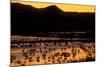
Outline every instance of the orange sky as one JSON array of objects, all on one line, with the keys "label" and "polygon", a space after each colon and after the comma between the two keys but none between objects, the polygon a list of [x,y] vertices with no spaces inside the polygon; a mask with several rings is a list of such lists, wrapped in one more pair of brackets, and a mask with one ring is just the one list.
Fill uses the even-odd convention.
[{"label": "orange sky", "polygon": [[62,10],[66,12],[95,12],[95,6],[91,6],[87,5],[89,6],[85,5],[84,6],[82,5],[76,5],[68,4],[64,4],[50,3],[45,3],[41,2],[43,3],[37,2],[33,2],[19,1],[11,1],[14,3],[21,3],[26,5],[30,5],[35,7],[38,8],[44,8],[52,5],[56,5],[57,6]]}]

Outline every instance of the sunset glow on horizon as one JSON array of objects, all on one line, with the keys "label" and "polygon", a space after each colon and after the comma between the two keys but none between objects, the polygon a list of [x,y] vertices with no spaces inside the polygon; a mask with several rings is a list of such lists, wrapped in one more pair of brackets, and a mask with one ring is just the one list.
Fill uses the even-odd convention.
[{"label": "sunset glow on horizon", "polygon": [[95,6],[91,6],[93,5],[89,6],[91,5],[83,5],[85,6],[81,5],[77,5],[73,4],[74,5],[70,4],[63,4],[51,3],[37,2],[32,2],[20,1],[21,2],[17,1],[12,1],[12,3],[20,3],[26,5],[30,5],[37,8],[45,8],[49,6],[55,5],[62,10],[66,12],[95,12]]}]

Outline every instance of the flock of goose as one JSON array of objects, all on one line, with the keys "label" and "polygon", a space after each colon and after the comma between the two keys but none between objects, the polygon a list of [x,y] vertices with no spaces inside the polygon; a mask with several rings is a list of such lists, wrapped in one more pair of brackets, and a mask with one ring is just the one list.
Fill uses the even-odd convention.
[{"label": "flock of goose", "polygon": [[79,62],[94,61],[95,59],[95,48],[94,44],[95,46],[94,42],[88,42],[90,43],[86,42],[88,43],[82,42],[70,42],[66,43],[64,41],[63,44],[65,43],[66,44],[65,45],[61,45],[62,43],[60,43],[60,41],[58,46],[57,43],[53,43],[51,46],[49,42],[48,45],[44,45],[47,44],[47,43],[43,42],[45,43],[42,42],[42,44],[37,43],[40,45],[30,46],[32,47],[28,46],[30,47],[19,47],[11,48],[11,66],[19,66],[30,65],[45,64],[53,64],[64,63]]}]

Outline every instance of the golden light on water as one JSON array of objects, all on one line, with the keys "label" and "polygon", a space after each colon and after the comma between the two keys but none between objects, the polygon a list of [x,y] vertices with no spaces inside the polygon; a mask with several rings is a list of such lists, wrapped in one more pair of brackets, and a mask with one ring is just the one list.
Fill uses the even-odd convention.
[{"label": "golden light on water", "polygon": [[[39,43],[37,42],[34,44],[37,46],[31,47],[21,47],[20,49],[19,44],[15,43],[14,43],[11,45],[17,44],[17,47],[13,48],[11,48],[11,56],[15,56],[17,58],[13,58],[11,64],[11,66],[20,66],[24,64],[25,65],[29,65],[44,64],[49,64],[64,63],[79,62],[95,61],[95,53],[94,51],[95,47],[93,46],[94,44],[93,42],[89,43],[85,43],[84,41],[84,45],[80,45],[82,43],[81,41],[79,45],[78,43],[78,42],[73,41],[72,44],[74,45],[71,45],[71,43],[67,42],[66,45],[61,46],[61,43],[63,42],[58,42],[54,43],[51,45],[51,43],[48,43],[48,47],[47,44],[46,46],[47,42],[43,42]],[[29,43],[20,43],[20,45],[26,45],[24,44],[28,45]],[[43,58],[43,54],[45,54],[45,58]],[[33,44],[31,42],[30,45],[35,45]],[[80,47],[82,46],[85,48]],[[66,52],[66,57],[65,55]],[[75,44],[76,42],[77,44]],[[74,46],[76,45],[76,47]],[[51,49],[52,47],[52,51]],[[55,51],[54,49],[55,47]],[[59,43],[59,46],[58,44]],[[40,44],[42,45],[39,45]]]}]

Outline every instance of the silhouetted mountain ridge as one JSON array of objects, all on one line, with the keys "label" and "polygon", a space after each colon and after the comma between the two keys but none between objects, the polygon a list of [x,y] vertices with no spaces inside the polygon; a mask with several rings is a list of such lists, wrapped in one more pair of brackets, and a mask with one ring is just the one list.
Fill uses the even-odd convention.
[{"label": "silhouetted mountain ridge", "polygon": [[95,29],[95,13],[86,13],[70,12],[65,12],[60,9],[56,6],[55,5],[49,6],[45,8],[41,8],[41,9],[33,7],[33,6],[21,4],[19,3],[11,3],[11,30],[12,34],[31,34],[37,32],[48,32],[52,31],[53,32],[68,31],[94,31]]}]

